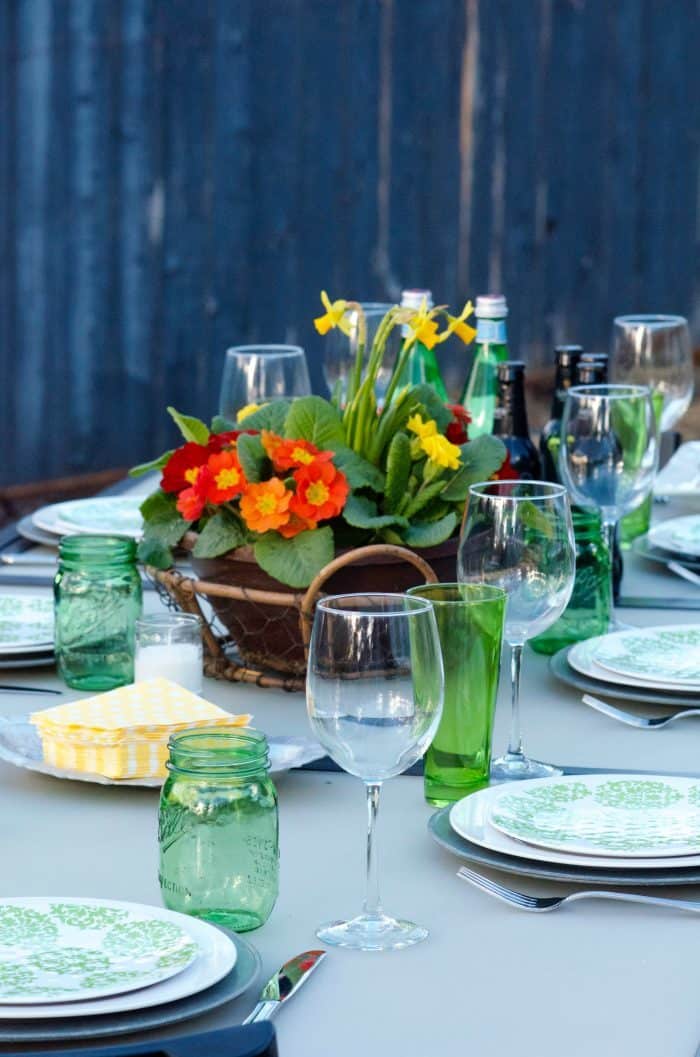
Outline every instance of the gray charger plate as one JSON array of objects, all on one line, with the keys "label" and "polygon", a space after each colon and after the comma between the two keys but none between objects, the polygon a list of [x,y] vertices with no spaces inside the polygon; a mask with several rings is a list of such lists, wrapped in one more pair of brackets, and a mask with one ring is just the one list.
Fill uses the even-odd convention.
[{"label": "gray charger plate", "polygon": [[55,1041],[117,1035],[150,1030],[203,1015],[241,995],[253,985],[260,973],[261,961],[259,954],[251,945],[229,930],[222,929],[233,941],[237,949],[237,960],[231,972],[215,985],[186,998],[141,1010],[81,1018],[49,1019],[43,1021],[9,1020],[0,1022],[0,1042],[16,1043],[42,1041]]},{"label": "gray charger plate", "polygon": [[667,551],[652,544],[649,540],[648,535],[644,534],[632,541],[630,549],[636,554],[648,560],[660,563],[666,566],[672,561],[679,563],[695,571],[700,571],[700,557]]},{"label": "gray charger plate", "polygon": [[450,805],[432,815],[427,825],[433,837],[442,847],[466,861],[512,874],[536,877],[548,880],[616,886],[627,885],[637,887],[662,886],[700,885],[700,866],[670,869],[629,870],[580,867],[530,860],[490,850],[477,845],[460,836],[452,829],[449,819]]},{"label": "gray charger plate", "polygon": [[681,691],[677,693],[658,690],[647,690],[643,688],[610,683],[587,676],[574,670],[568,663],[569,646],[559,651],[550,658],[549,664],[550,670],[557,679],[579,690],[597,695],[619,699],[661,705],[669,707],[700,708],[700,696]]}]

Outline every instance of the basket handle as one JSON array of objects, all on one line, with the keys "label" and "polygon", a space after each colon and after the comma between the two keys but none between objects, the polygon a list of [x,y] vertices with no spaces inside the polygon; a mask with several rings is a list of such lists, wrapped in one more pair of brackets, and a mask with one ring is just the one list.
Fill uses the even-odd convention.
[{"label": "basket handle", "polygon": [[302,599],[300,607],[300,624],[305,650],[308,651],[315,606],[323,585],[334,573],[348,565],[373,557],[395,557],[411,564],[424,576],[426,583],[436,583],[440,580],[431,565],[417,553],[407,548],[391,544],[372,544],[351,550],[340,555],[324,566],[310,584]]}]

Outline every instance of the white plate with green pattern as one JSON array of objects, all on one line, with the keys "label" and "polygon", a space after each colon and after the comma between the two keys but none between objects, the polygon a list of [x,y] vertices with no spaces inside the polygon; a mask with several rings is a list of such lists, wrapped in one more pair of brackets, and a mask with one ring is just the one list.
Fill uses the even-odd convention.
[{"label": "white plate with green pattern", "polygon": [[681,625],[635,629],[601,636],[593,652],[593,657],[597,665],[616,674],[655,681],[670,686],[688,687],[694,690],[700,683],[700,624]]},{"label": "white plate with green pattern", "polygon": [[42,508],[33,514],[33,522],[38,528],[59,536],[75,534],[130,536],[136,538],[141,536],[143,529],[143,523],[139,508],[144,496],[105,496],[57,503]]},{"label": "white plate with green pattern", "polygon": [[567,656],[567,664],[576,671],[590,678],[611,684],[611,687],[617,686],[670,692],[679,696],[675,700],[686,699],[689,708],[696,703],[695,698],[700,697],[700,683],[679,684],[666,682],[659,679],[636,677],[629,674],[623,674],[608,669],[596,662],[596,653],[602,641],[609,636],[603,635],[580,642],[570,647]]},{"label": "white plate with green pattern", "polygon": [[52,648],[54,637],[54,608],[52,598],[48,597],[13,595],[0,595],[0,655],[5,654],[44,652]]},{"label": "white plate with green pattern", "polygon": [[674,554],[696,557],[700,557],[700,515],[690,515],[681,517],[669,519],[653,526],[648,533],[650,543]]},{"label": "white plate with green pattern", "polygon": [[96,899],[51,898],[36,897],[0,899],[0,1003],[19,1005],[71,1002],[121,994],[158,983],[185,970],[198,957],[199,947],[188,932],[169,913],[158,908]]},{"label": "white plate with green pattern", "polygon": [[561,777],[519,782],[501,792],[490,806],[489,823],[510,837],[532,845],[582,854],[610,855],[622,858],[658,858],[696,855],[700,853],[700,780],[668,776],[618,775],[605,774]]}]

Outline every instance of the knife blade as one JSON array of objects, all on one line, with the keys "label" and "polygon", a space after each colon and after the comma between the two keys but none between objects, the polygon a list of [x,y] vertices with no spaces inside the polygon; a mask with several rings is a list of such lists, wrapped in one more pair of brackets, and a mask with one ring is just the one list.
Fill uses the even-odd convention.
[{"label": "knife blade", "polygon": [[296,956],[285,963],[269,980],[261,992],[259,1001],[242,1024],[248,1024],[270,1019],[274,1016],[284,1002],[290,998],[302,985],[328,953],[324,950],[310,950]]}]

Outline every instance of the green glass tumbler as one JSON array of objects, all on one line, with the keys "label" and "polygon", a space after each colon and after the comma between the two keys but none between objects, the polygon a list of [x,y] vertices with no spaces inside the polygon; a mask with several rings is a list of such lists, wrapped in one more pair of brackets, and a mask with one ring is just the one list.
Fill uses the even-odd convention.
[{"label": "green glass tumbler", "polygon": [[55,620],[55,650],[59,672],[68,686],[82,690],[108,690],[134,682],[134,662],[135,624],[142,611],[142,586],[136,563],[136,545],[133,539],[118,536],[65,536],[60,540],[58,571],[54,580]]},{"label": "green glass tumbler", "polygon": [[218,727],[183,730],[173,734],[169,742],[168,776],[162,789],[159,812],[160,886],[164,904],[170,909],[200,917],[241,933],[262,926],[269,916],[278,896],[279,862],[277,794],[269,773],[269,748],[264,733],[251,729]]},{"label": "green glass tumbler", "polygon": [[434,608],[442,651],[445,681],[443,714],[435,737],[426,754],[424,764],[424,786],[426,801],[437,806],[445,806],[488,784],[490,766],[493,719],[499,678],[502,635],[505,615],[506,595],[502,589],[486,585],[449,583],[422,585],[409,589],[408,593],[430,600]]}]

